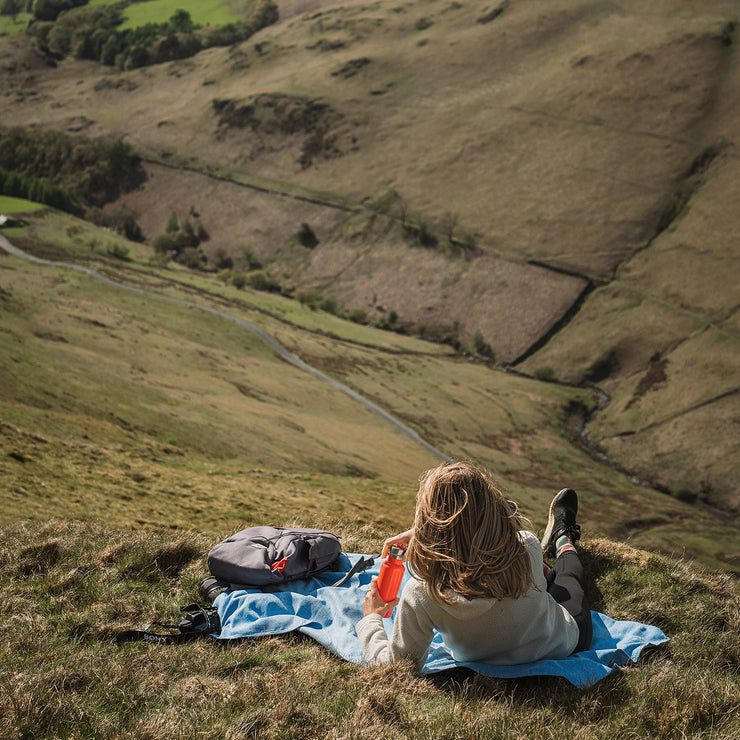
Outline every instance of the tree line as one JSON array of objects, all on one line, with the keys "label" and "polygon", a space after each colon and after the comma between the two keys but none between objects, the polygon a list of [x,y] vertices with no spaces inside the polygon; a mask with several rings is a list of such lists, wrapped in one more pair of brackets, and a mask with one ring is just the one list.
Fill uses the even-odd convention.
[{"label": "tree line", "polygon": [[[190,57],[206,48],[233,44],[246,40],[258,30],[277,21],[280,14],[274,0],[255,0],[242,20],[219,27],[202,27],[195,24],[187,10],[179,9],[165,23],[149,23],[133,28],[122,29],[126,8],[135,0],[127,0],[107,6],[86,7],[89,0],[31,0],[25,3],[25,9],[34,15],[28,29],[37,39],[42,49],[59,58],[70,55],[83,59],[96,60],[105,65],[124,70]],[[3,0],[12,3],[19,0]]]},{"label": "tree line", "polygon": [[[48,129],[32,129],[0,126],[0,193],[39,202],[100,223],[102,216],[98,210],[104,204],[116,199],[120,194],[138,186],[145,178],[140,159],[129,144],[119,139],[95,138]],[[140,234],[131,214],[116,215],[116,222],[110,225],[133,239]]]}]

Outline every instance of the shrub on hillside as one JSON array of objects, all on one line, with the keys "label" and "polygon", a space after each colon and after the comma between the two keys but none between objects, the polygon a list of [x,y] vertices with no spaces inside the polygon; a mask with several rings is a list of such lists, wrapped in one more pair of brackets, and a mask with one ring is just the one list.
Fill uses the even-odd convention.
[{"label": "shrub on hillside", "polygon": [[282,289],[278,282],[263,270],[253,270],[246,273],[240,272],[234,272],[231,276],[231,284],[239,290],[243,289],[248,286],[254,290],[269,292],[278,292]]},{"label": "shrub on hillside", "polygon": [[321,310],[337,316],[344,316],[344,310],[341,304],[335,299],[331,297],[325,297],[317,288],[311,287],[303,287],[297,289],[292,296],[302,304],[307,306],[313,310]]},{"label": "shrub on hillside", "polygon": [[368,319],[367,313],[364,310],[355,308],[350,310],[347,315],[348,319],[356,323],[364,324],[367,323]]},{"label": "shrub on hillside", "polygon": [[14,23],[18,13],[22,12],[24,5],[20,0],[4,0],[0,5],[0,15],[10,16]]},{"label": "shrub on hillside", "polygon": [[204,32],[204,47],[207,48],[221,46],[231,46],[241,41],[243,33],[235,23],[231,23],[224,26],[216,27],[207,27]]},{"label": "shrub on hillside", "polygon": [[[168,217],[164,231],[153,238],[150,243],[156,254],[166,255],[176,261],[193,269],[203,269],[207,263],[207,259],[200,246],[202,240],[200,235],[208,236],[198,218],[195,224],[188,218],[180,222],[176,214],[173,210]],[[223,265],[216,265],[223,269]]]},{"label": "shrub on hillside", "polygon": [[312,249],[318,245],[318,239],[310,226],[306,222],[302,223],[300,228],[291,241],[291,244],[299,244],[310,249]]},{"label": "shrub on hillside", "polygon": [[318,305],[319,309],[340,317],[344,315],[344,311],[340,303],[335,299],[331,297],[323,297]]},{"label": "shrub on hillside", "polygon": [[82,226],[77,223],[68,223],[64,229],[65,234],[75,240],[81,234],[82,230]]},{"label": "shrub on hillside", "polygon": [[193,225],[190,220],[184,220],[181,224],[179,229],[172,234],[177,251],[181,251],[189,247],[196,247],[200,245],[200,240],[197,236]]},{"label": "shrub on hillside", "polygon": [[212,261],[217,270],[229,270],[233,268],[234,264],[232,257],[228,254],[224,248],[219,248],[213,256]]},{"label": "shrub on hillside", "polygon": [[111,229],[124,236],[129,240],[139,242],[143,241],[143,235],[140,227],[136,221],[134,214],[128,208],[124,202],[121,207],[109,214],[89,214],[89,220]]},{"label": "shrub on hillside", "polygon": [[199,270],[203,269],[206,263],[206,258],[202,250],[198,247],[188,246],[178,254],[176,260],[180,263],[192,270]]},{"label": "shrub on hillside", "polygon": [[293,294],[293,298],[303,305],[308,307],[313,310],[320,308],[324,297],[318,288],[306,288],[298,288]]},{"label": "shrub on hillside", "polygon": [[542,366],[534,369],[533,376],[534,378],[543,381],[551,381],[555,379],[555,374],[554,369],[550,366]]},{"label": "shrub on hillside", "polygon": [[246,283],[255,290],[270,292],[278,292],[280,289],[280,285],[268,273],[263,270],[252,270],[245,275]]},{"label": "shrub on hillside", "polygon": [[494,355],[491,347],[484,339],[481,331],[477,329],[472,338],[472,349],[474,354],[493,359]]},{"label": "shrub on hillside", "polygon": [[261,269],[262,265],[260,261],[248,247],[243,247],[236,261],[236,266],[243,271],[248,271]]},{"label": "shrub on hillside", "polygon": [[168,254],[156,253],[149,258],[148,263],[152,266],[158,268],[166,268],[169,263],[170,257]]},{"label": "shrub on hillside", "polygon": [[174,211],[169,214],[167,221],[165,225],[165,233],[170,234],[176,233],[179,229],[179,223],[176,211]]},{"label": "shrub on hillside", "polygon": [[171,234],[165,232],[155,236],[151,243],[151,245],[156,253],[163,254],[174,253],[174,241]]},{"label": "shrub on hillside", "polygon": [[108,255],[122,261],[127,261],[130,259],[129,254],[130,249],[116,242],[109,242],[106,247],[106,251]]},{"label": "shrub on hillside", "polygon": [[424,322],[419,322],[412,325],[410,329],[411,333],[416,335],[426,340],[441,344],[447,344],[458,350],[461,346],[458,331],[456,327],[446,326]]},{"label": "shrub on hillside", "polygon": [[245,24],[251,27],[253,33],[260,29],[273,24],[279,20],[279,10],[277,4],[271,0],[258,0],[245,20]]},{"label": "shrub on hillside", "polygon": [[323,297],[321,293],[318,289],[311,287],[301,287],[294,291],[294,298],[299,301],[303,305],[305,305],[313,309],[317,308],[319,303]]},{"label": "shrub on hillside", "polygon": [[45,21],[55,21],[61,13],[70,9],[87,4],[90,0],[34,0],[31,10],[35,19]]},{"label": "shrub on hillside", "polygon": [[417,223],[407,221],[403,224],[403,228],[406,234],[414,239],[420,245],[429,248],[437,246],[438,242],[437,238],[430,230],[428,225],[425,221],[421,220]]},{"label": "shrub on hillside", "polygon": [[193,223],[193,230],[195,235],[200,242],[208,241],[210,237],[208,233],[202,223],[200,219],[196,217]]}]

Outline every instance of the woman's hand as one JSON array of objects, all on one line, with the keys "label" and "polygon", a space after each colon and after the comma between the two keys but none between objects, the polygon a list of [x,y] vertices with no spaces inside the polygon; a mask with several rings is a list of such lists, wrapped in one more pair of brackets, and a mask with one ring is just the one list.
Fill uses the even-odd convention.
[{"label": "woman's hand", "polygon": [[[385,559],[391,547],[400,547],[406,550],[414,534],[414,530],[413,528],[389,538],[384,543],[381,557]],[[405,551],[404,553],[404,560],[405,558]]]},{"label": "woman's hand", "polygon": [[377,584],[377,578],[374,578],[371,582],[369,589],[363,601],[363,615],[376,614],[383,616],[398,604],[400,599],[396,598],[390,602],[385,602],[380,596]]}]

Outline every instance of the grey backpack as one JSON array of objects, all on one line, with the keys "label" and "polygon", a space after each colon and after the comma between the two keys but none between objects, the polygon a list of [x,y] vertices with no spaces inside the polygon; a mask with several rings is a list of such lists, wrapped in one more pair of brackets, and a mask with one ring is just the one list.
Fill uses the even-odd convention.
[{"label": "grey backpack", "polygon": [[240,531],[213,547],[207,557],[208,571],[217,579],[233,587],[262,587],[302,578],[327,568],[337,561],[342,549],[338,537],[324,530],[295,528],[279,528],[268,526],[257,526]]}]

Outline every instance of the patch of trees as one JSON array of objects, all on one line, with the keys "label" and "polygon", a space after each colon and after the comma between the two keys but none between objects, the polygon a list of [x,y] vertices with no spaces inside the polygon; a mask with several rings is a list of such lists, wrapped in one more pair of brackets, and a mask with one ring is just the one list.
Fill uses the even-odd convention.
[{"label": "patch of trees", "polygon": [[0,3],[0,15],[11,16],[14,23],[18,14],[25,11],[28,3],[23,0],[3,0]]},{"label": "patch of trees", "polygon": [[189,217],[179,222],[176,212],[172,212],[168,218],[164,232],[157,235],[151,242],[154,251],[167,260],[172,259],[192,269],[201,269],[205,267],[206,258],[200,246],[202,242],[207,241],[209,236],[199,219],[191,206],[190,216],[195,217],[192,221]]},{"label": "patch of trees", "polygon": [[27,9],[33,13],[34,18],[43,21],[55,21],[61,13],[80,6],[86,5],[89,0],[35,0],[26,4]]},{"label": "patch of trees", "polygon": [[[130,145],[122,141],[103,138],[90,138],[49,129],[30,129],[0,126],[0,192],[46,204],[77,215],[86,215],[108,202],[141,183],[145,177],[140,162]],[[122,219],[131,234],[131,217],[123,214]]]},{"label": "patch of trees", "polygon": [[16,15],[22,12],[31,13],[36,20],[45,21],[54,21],[63,12],[87,4],[90,0],[3,0],[0,3],[0,15],[5,15],[12,16],[14,20]]},{"label": "patch of trees", "polygon": [[16,171],[9,171],[0,167],[0,193],[5,195],[24,199],[45,204],[69,212],[73,212],[74,206],[71,196],[65,189],[51,183],[48,179],[24,175]]},{"label": "patch of trees", "polygon": [[235,287],[240,290],[248,286],[252,289],[267,292],[284,292],[281,286],[263,267],[260,261],[248,247],[244,247],[238,257],[234,259],[222,249],[217,250],[214,256],[214,267],[221,272],[221,277],[225,282],[229,282]]},{"label": "patch of trees", "polygon": [[[252,4],[251,9],[241,21],[223,26],[202,28],[194,23],[188,11],[179,9],[164,23],[148,23],[131,29],[121,29],[125,9],[133,0],[126,0],[112,5],[91,7],[71,7],[60,13],[51,21],[43,19],[34,12],[38,20],[31,25],[31,30],[48,52],[60,57],[72,55],[78,58],[96,60],[105,65],[114,66],[121,70],[137,68],[153,64],[190,57],[205,48],[234,44],[245,40],[262,28],[275,22],[279,16],[277,5],[271,0],[257,0]],[[71,2],[82,5],[78,0],[42,0],[50,3]]]}]

